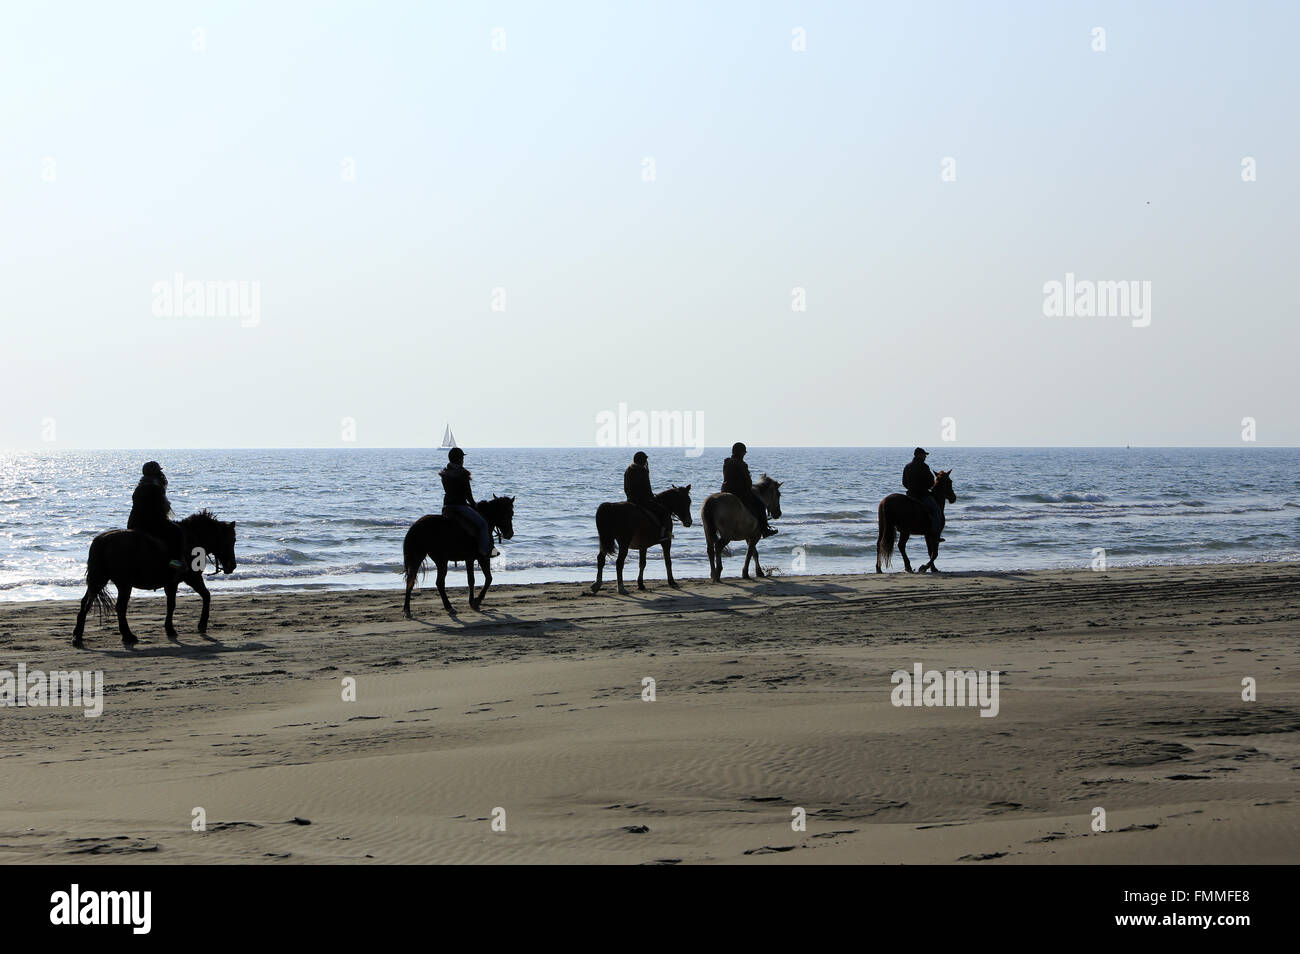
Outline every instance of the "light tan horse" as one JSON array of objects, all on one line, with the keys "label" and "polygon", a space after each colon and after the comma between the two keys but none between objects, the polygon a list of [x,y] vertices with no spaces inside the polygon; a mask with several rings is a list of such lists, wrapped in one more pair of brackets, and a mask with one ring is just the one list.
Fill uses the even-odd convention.
[{"label": "light tan horse", "polygon": [[[740,498],[732,494],[720,492],[706,498],[702,506],[701,519],[705,532],[712,582],[719,582],[722,574],[722,560],[727,544],[734,540],[746,540],[748,545],[742,575],[745,579],[749,578],[749,563],[752,558],[758,578],[765,576],[758,559],[757,544],[761,537],[759,523],[746,507]],[[780,492],[781,483],[764,474],[753,486],[754,491],[773,519],[781,517]]]}]

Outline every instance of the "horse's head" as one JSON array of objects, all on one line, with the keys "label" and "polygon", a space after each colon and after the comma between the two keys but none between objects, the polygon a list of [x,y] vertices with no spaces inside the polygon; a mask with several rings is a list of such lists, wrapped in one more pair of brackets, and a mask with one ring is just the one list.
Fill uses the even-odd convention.
[{"label": "horse's head", "polygon": [[764,504],[773,518],[781,518],[780,495],[781,483],[771,478],[767,474],[763,474],[760,480],[753,485],[754,492]]},{"label": "horse's head", "polygon": [[489,522],[489,527],[497,531],[501,537],[508,540],[513,538],[513,508],[515,497],[506,496],[501,497],[494,494],[490,501],[481,501],[479,505],[480,514]]},{"label": "horse's head", "polygon": [[956,499],[951,478],[951,469],[947,470],[942,470],[938,472],[932,492],[935,497],[944,499],[949,503],[955,503]]},{"label": "horse's head", "polygon": [[219,520],[209,510],[205,509],[188,517],[181,521],[189,536],[191,545],[200,547],[204,552],[208,561],[220,572],[228,574],[236,570],[237,562],[235,554],[236,534],[236,525],[234,521],[228,522]]},{"label": "horse's head", "polygon": [[683,487],[672,486],[670,490],[664,491],[657,495],[657,502],[668,509],[673,515],[677,517],[684,527],[692,527],[690,484]]}]

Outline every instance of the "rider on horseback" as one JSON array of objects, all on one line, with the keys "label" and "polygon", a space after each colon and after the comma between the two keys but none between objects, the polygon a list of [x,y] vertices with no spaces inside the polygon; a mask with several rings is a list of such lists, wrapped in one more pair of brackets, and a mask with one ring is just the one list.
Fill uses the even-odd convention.
[{"label": "rider on horseback", "polygon": [[[904,468],[902,482],[907,492],[907,496],[920,502],[927,511],[933,533],[937,535],[941,533],[946,522],[942,509],[931,492],[935,482],[935,477],[925,461],[929,453],[918,446],[914,451],[914,459]],[[945,542],[941,536],[938,542]]]},{"label": "rider on horseback", "polygon": [[655,502],[650,479],[647,454],[639,451],[634,456],[633,463],[626,468],[624,475],[624,489],[627,501],[637,506],[648,514],[661,529],[660,543],[672,538],[672,515]]},{"label": "rider on horseback", "polygon": [[732,456],[724,461],[723,468],[724,480],[720,492],[733,494],[738,497],[758,522],[761,536],[766,538],[779,532],[768,525],[766,506],[753,491],[753,484],[749,469],[743,458],[748,450],[742,442],[736,442],[732,448]]},{"label": "rider on horseback", "polygon": [[143,464],[141,478],[132,495],[132,506],[127,525],[127,530],[139,530],[155,538],[163,547],[168,556],[170,569],[180,570],[184,569],[185,545],[184,529],[172,521],[172,507],[166,495],[167,479],[156,460]]},{"label": "rider on horseback", "polygon": [[444,489],[443,514],[454,519],[477,537],[478,554],[484,558],[492,558],[500,555],[493,546],[488,522],[477,511],[470,484],[471,474],[462,464],[465,454],[462,449],[454,447],[448,451],[448,465],[439,472]]}]

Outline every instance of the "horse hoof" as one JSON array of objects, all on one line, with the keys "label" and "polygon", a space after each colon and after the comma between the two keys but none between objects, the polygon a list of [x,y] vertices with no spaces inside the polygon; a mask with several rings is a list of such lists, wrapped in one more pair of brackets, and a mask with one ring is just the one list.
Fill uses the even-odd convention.
[{"label": "horse hoof", "polygon": [[619,595],[625,596],[630,595],[629,591],[625,587],[620,587],[618,591]]},{"label": "horse hoof", "polygon": [[71,645],[75,648],[84,648],[84,643],[81,637],[77,636],[72,639]]},{"label": "horse hoof", "polygon": [[133,647],[138,643],[138,639],[133,637],[129,639],[123,638],[122,642],[125,647]]},{"label": "horse hoof", "polygon": [[668,584],[671,588],[675,589],[679,589],[681,587],[674,581],[670,580]]},{"label": "horse hoof", "polygon": [[590,589],[590,592],[594,595],[598,593],[600,588],[599,584],[593,584]]}]

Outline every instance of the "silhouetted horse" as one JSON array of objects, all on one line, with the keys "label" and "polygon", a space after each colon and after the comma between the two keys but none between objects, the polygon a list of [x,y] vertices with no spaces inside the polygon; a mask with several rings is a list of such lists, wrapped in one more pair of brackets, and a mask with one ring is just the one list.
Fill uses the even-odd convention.
[{"label": "silhouetted horse", "polygon": [[[886,566],[890,566],[894,544],[895,531],[899,533],[898,546],[907,572],[914,572],[905,550],[905,544],[910,535],[923,535],[927,542],[929,562],[919,567],[920,573],[928,569],[939,573],[935,564],[940,536],[932,531],[929,512],[921,502],[902,493],[892,493],[880,502],[878,510],[877,573],[881,573],[881,558]],[[942,512],[946,503],[956,503],[949,471],[938,471],[931,493]]]},{"label": "silhouetted horse", "polygon": [[[454,615],[455,611],[446,595],[445,584],[448,562],[466,562],[471,609],[479,609],[491,583],[492,577],[489,558],[478,555],[478,539],[453,518],[438,514],[420,517],[408,531],[403,542],[403,558],[406,589],[403,613],[406,618],[411,618],[410,604],[412,592],[426,558],[432,559],[437,568],[437,587],[446,611]],[[478,501],[477,509],[499,541],[513,538],[513,511],[514,497],[500,497],[493,495],[493,499]],[[481,592],[475,597],[474,563],[476,559],[484,572],[484,584]]]},{"label": "silhouetted horse", "polygon": [[[72,645],[82,647],[85,620],[91,604],[98,604],[100,613],[116,611],[123,644],[129,646],[138,642],[127,625],[126,614],[132,589],[156,590],[163,587],[167,598],[165,629],[168,638],[175,641],[178,637],[172,622],[179,582],[183,582],[200,595],[203,603],[198,629],[201,634],[206,632],[210,606],[210,595],[203,578],[203,570],[209,562],[220,572],[231,573],[236,567],[235,551],[236,527],[235,522],[222,522],[206,509],[180,520],[193,561],[184,571],[171,569],[169,554],[157,539],[139,530],[112,530],[100,534],[92,540],[89,550],[86,575],[87,591],[81,602],[74,631]],[[115,603],[105,589],[111,580],[119,592]]]},{"label": "silhouetted horse", "polygon": [[[605,502],[598,506],[595,518],[600,544],[597,560],[598,575],[591,588],[593,595],[601,588],[607,555],[617,554],[616,569],[619,594],[628,595],[623,582],[623,569],[628,550],[633,549],[639,550],[639,569],[637,583],[639,590],[646,590],[643,580],[647,549],[657,545],[662,546],[669,587],[678,588],[672,574],[671,559],[671,539],[660,541],[662,526],[644,508],[629,502]],[[679,519],[685,528],[692,526],[690,488],[689,484],[684,487],[672,487],[655,495],[654,500],[661,507]]]},{"label": "silhouetted horse", "polygon": [[[758,561],[757,544],[761,536],[759,523],[740,498],[732,494],[720,492],[708,496],[703,503],[701,518],[705,533],[712,582],[720,582],[722,570],[722,557],[727,553],[726,546],[733,540],[746,540],[748,545],[742,574],[745,579],[749,578],[748,566],[752,557],[757,577],[765,576]],[[764,474],[753,486],[753,490],[773,518],[781,518],[780,491],[781,483]]]}]

